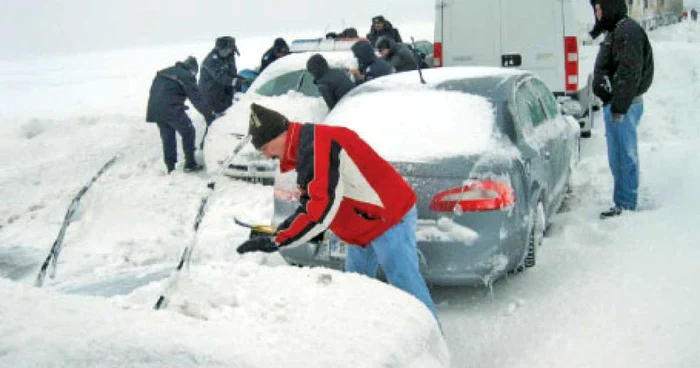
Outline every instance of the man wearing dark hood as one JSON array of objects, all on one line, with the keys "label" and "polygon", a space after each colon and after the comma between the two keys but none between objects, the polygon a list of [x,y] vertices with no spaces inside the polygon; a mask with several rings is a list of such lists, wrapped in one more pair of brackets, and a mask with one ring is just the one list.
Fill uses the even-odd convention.
[{"label": "man wearing dark hood", "polygon": [[199,88],[205,100],[210,106],[212,110],[219,114],[223,113],[233,103],[234,89],[233,82],[237,75],[237,71],[234,52],[237,56],[239,53],[233,37],[226,36],[216,39],[215,47],[207,56],[203,62],[199,84]]},{"label": "man wearing dark hood", "polygon": [[370,31],[366,36],[372,46],[376,47],[376,43],[380,37],[387,37],[401,44],[402,40],[398,29],[394,28],[392,24],[381,15],[379,15],[372,18],[372,25]]},{"label": "man wearing dark hood", "polygon": [[346,73],[341,70],[329,68],[328,64],[325,58],[319,54],[314,54],[307,62],[307,69],[314,77],[314,82],[317,86],[330,111],[342,97],[355,86]]},{"label": "man wearing dark hood", "polygon": [[356,80],[356,84],[360,84],[366,81],[390,74],[394,72],[393,68],[387,62],[376,55],[374,49],[371,44],[367,41],[362,40],[355,43],[351,48],[354,55],[357,59],[359,69],[350,69],[351,73],[355,75]]},{"label": "man wearing dark hood", "polygon": [[639,24],[627,16],[626,0],[596,0],[596,15],[601,27],[608,33],[601,44],[594,68],[594,93],[603,101],[609,164],[614,180],[613,207],[601,213],[601,219],[617,216],[626,210],[636,210],[639,184],[639,168],[637,148],[637,135],[636,130],[643,112],[643,103],[642,96],[652,84],[654,71],[653,54],[647,35]]},{"label": "man wearing dark hood", "polygon": [[180,134],[185,158],[184,172],[200,171],[203,167],[197,164],[194,157],[195,145],[195,130],[186,112],[185,100],[189,99],[194,106],[205,118],[208,125],[216,118],[213,113],[201,97],[196,84],[196,76],[198,69],[197,60],[191,56],[182,62],[177,62],[174,66],[158,71],[151,86],[147,109],[147,122],[155,122],[159,128],[166,168],[169,174],[174,170],[177,159],[177,151],[176,132]]},{"label": "man wearing dark hood", "polygon": [[261,60],[261,64],[259,72],[260,74],[269,65],[276,60],[289,54],[290,52],[289,48],[286,42],[283,38],[277,38],[274,42],[272,47],[265,52]]},{"label": "man wearing dark hood", "polygon": [[376,47],[384,59],[388,61],[393,68],[398,72],[408,71],[417,69],[417,62],[413,51],[406,45],[402,43],[398,43],[391,39],[386,37],[382,37],[376,42]]}]

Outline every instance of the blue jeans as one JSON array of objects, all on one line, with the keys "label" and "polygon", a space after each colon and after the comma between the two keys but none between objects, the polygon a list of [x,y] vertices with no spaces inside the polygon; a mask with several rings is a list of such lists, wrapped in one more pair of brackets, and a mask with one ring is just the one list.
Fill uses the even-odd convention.
[{"label": "blue jeans", "polygon": [[401,221],[373,241],[365,248],[350,245],[347,250],[347,257],[345,263],[345,271],[359,273],[374,278],[376,277],[377,267],[381,266],[390,284],[412,295],[425,304],[439,324],[436,308],[423,278],[419,270],[416,237],[417,211],[415,205],[404,217]]},{"label": "blue jeans", "polygon": [[604,107],[604,118],[606,126],[606,136],[609,164],[614,180],[613,201],[616,207],[628,210],[635,210],[637,206],[639,179],[639,168],[636,130],[643,112],[643,103],[632,104],[624,117],[623,122],[613,122],[609,104]]}]

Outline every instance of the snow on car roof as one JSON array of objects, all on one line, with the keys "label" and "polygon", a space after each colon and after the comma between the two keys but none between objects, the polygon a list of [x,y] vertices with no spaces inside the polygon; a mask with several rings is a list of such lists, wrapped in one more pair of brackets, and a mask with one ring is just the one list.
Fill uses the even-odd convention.
[{"label": "snow on car roof", "polygon": [[494,136],[495,114],[493,105],[484,97],[453,91],[443,91],[425,87],[420,89],[410,90],[386,90],[370,93],[360,93],[348,96],[339,103],[326,118],[326,124],[344,126],[354,130],[382,156],[390,161],[424,161],[441,157],[476,154],[492,148],[497,142]]},{"label": "snow on car roof", "polygon": [[443,68],[435,68],[425,69],[421,71],[426,84],[422,85],[417,71],[396,73],[372,80],[364,85],[378,87],[383,89],[387,88],[402,89],[408,86],[424,86],[433,87],[449,80],[466,79],[488,77],[499,77],[506,78],[510,76],[528,73],[522,70],[491,67],[445,67]]}]

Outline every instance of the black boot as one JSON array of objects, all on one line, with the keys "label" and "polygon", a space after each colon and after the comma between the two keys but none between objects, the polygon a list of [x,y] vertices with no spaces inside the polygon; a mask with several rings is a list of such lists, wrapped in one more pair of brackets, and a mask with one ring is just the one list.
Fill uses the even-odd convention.
[{"label": "black boot", "polygon": [[611,208],[601,213],[600,216],[601,219],[606,219],[614,217],[621,215],[623,211],[621,208],[617,207],[611,207]]},{"label": "black boot", "polygon": [[186,153],[185,155],[185,159],[184,172],[188,173],[201,171],[204,167],[201,165],[197,164],[197,163],[194,157],[194,153]]}]

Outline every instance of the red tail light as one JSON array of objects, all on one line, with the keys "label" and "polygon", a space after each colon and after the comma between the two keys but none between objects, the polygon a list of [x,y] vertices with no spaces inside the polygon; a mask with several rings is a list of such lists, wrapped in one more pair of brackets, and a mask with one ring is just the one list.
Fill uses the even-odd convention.
[{"label": "red tail light", "polygon": [[509,184],[503,182],[491,181],[471,181],[462,187],[454,188],[441,192],[435,195],[430,205],[430,210],[438,212],[451,212],[458,210],[466,212],[481,211],[488,211],[497,210],[509,207],[515,203],[515,195],[513,190]]},{"label": "red tail light", "polygon": [[566,92],[576,92],[578,89],[578,72],[579,68],[578,61],[578,42],[576,36],[564,37],[565,66],[565,88]]},{"label": "red tail light", "polygon": [[434,48],[433,52],[434,62],[434,67],[442,67],[443,65],[443,52],[442,43],[440,42],[435,42],[433,46]]}]

